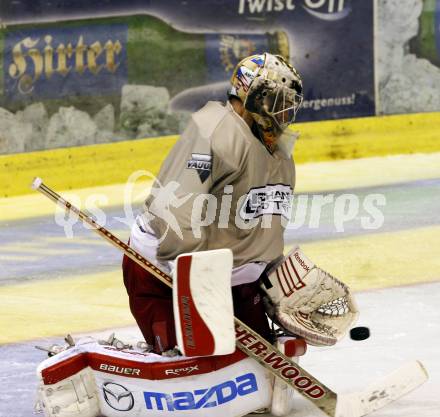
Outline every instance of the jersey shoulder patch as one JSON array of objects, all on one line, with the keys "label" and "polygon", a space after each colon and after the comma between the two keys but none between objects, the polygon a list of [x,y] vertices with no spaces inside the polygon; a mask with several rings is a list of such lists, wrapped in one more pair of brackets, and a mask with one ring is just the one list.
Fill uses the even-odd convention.
[{"label": "jersey shoulder patch", "polygon": [[200,153],[192,153],[191,158],[187,160],[186,169],[192,169],[196,170],[202,183],[206,181],[210,175],[212,171],[212,155],[208,154]]}]

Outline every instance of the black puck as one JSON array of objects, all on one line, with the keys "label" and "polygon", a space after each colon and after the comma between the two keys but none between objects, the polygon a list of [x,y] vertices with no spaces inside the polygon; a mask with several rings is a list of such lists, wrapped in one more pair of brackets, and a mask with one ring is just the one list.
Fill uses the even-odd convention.
[{"label": "black puck", "polygon": [[368,327],[367,327],[359,326],[361,327],[356,327],[351,329],[350,332],[350,338],[353,340],[359,341],[364,340],[370,337],[370,331]]}]

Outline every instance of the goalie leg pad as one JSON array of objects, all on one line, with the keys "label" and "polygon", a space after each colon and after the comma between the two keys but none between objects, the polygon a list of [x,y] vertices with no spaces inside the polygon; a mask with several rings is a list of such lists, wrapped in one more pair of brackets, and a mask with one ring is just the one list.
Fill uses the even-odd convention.
[{"label": "goalie leg pad", "polygon": [[197,358],[177,357],[172,359],[127,348],[121,350],[109,345],[101,345],[89,339],[83,343],[80,339],[75,347],[66,350],[42,362],[37,369],[37,373],[39,381],[38,392],[40,407],[44,412],[46,417],[120,417],[121,415],[143,417],[161,417],[171,415],[178,417],[238,417],[253,411],[257,408],[269,407],[272,394],[272,375],[255,361],[238,350],[230,355]]},{"label": "goalie leg pad", "polygon": [[46,417],[97,417],[100,413],[100,409],[96,385],[94,379],[92,370],[89,368],[84,368],[74,375],[51,385],[45,385],[40,374],[40,379],[37,391],[38,402],[36,407],[42,411]]}]

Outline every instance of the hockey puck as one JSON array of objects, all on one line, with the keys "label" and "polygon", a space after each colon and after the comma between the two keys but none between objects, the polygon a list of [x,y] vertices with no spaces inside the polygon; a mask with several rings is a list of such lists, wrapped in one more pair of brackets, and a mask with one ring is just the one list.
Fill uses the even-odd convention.
[{"label": "hockey puck", "polygon": [[351,329],[350,332],[350,338],[353,340],[359,341],[364,340],[370,337],[370,331],[368,327],[364,327],[360,326],[361,327],[356,327]]}]

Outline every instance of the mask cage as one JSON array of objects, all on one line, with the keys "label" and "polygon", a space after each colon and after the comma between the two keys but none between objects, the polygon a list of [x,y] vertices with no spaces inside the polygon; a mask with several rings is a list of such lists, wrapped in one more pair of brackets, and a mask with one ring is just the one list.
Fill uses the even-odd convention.
[{"label": "mask cage", "polygon": [[270,117],[279,129],[283,130],[295,120],[298,111],[302,103],[303,99],[302,95],[298,93],[293,89],[269,79],[261,78],[257,77],[251,85],[244,106],[249,112],[258,114],[264,117]]}]

